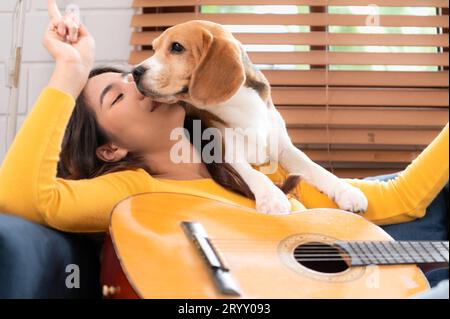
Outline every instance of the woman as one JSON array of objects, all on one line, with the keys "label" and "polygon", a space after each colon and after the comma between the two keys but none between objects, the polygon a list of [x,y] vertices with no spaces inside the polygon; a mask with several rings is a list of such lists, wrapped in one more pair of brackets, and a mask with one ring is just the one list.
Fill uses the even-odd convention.
[{"label": "woman", "polygon": [[[174,163],[170,158],[170,151],[175,143],[181,143],[199,159],[199,155],[186,137],[172,142],[169,137],[172,130],[185,124],[185,111],[180,105],[163,105],[152,111],[152,101],[138,92],[131,76],[122,76],[123,69],[112,68],[92,69],[94,57],[94,41],[84,26],[78,27],[79,22],[71,15],[62,18],[53,1],[49,1],[50,22],[44,38],[44,45],[57,62],[51,78],[23,125],[7,154],[0,171],[0,210],[66,231],[81,232],[99,232],[107,230],[111,210],[118,201],[137,193],[166,191],[197,194],[254,208],[251,193],[237,174],[223,164],[206,164],[196,160],[189,163]],[[354,180],[348,181],[365,192],[369,202],[368,210],[362,215],[379,224],[404,222],[423,216],[428,205],[448,180],[448,124],[434,142],[395,180],[387,183]],[[291,198],[292,210],[316,207],[337,207],[332,201],[312,187],[303,182],[294,190],[301,202]],[[286,177],[281,167],[277,173],[269,176],[275,182],[280,182]]]}]

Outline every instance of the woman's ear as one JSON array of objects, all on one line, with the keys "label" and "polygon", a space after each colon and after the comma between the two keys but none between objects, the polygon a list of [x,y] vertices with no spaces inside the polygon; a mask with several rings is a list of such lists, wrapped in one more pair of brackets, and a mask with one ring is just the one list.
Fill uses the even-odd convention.
[{"label": "woman's ear", "polygon": [[189,89],[189,95],[194,105],[198,107],[217,104],[226,101],[235,94],[245,81],[245,71],[242,60],[242,57],[239,45],[232,40],[224,37],[213,37],[210,33],[209,43],[203,47],[205,48],[199,63],[193,73]]},{"label": "woman's ear", "polygon": [[98,158],[105,162],[115,162],[119,161],[125,157],[128,153],[128,150],[127,150],[116,145],[112,143],[106,143],[96,149],[96,154]]}]

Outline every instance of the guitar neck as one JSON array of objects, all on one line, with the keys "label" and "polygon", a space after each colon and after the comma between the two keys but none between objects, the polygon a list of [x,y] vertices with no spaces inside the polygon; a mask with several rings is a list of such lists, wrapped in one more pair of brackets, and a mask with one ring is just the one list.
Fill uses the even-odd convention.
[{"label": "guitar neck", "polygon": [[351,259],[351,266],[357,266],[370,265],[374,264],[379,265],[410,264],[421,264],[448,263],[449,259],[449,241],[353,241],[351,242],[338,242],[337,244],[344,249]]}]

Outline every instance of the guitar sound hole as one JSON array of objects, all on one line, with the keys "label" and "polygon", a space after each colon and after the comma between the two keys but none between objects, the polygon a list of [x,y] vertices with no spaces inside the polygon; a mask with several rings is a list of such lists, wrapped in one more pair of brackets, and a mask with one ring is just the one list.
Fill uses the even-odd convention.
[{"label": "guitar sound hole", "polygon": [[349,258],[345,251],[336,246],[333,246],[318,242],[308,242],[310,243],[305,243],[296,247],[294,251],[294,257],[298,263],[307,268],[318,272],[327,273],[339,273],[348,269],[349,267],[347,262]]}]

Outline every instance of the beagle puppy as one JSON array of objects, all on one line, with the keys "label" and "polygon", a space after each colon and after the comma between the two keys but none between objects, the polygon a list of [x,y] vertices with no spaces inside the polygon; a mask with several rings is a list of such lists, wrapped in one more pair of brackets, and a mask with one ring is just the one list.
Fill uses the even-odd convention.
[{"label": "beagle puppy", "polygon": [[[173,103],[183,101],[213,115],[212,125],[221,131],[225,150],[225,159],[244,179],[255,197],[257,210],[264,213],[275,214],[289,213],[291,205],[286,196],[262,171],[255,170],[251,164],[262,165],[268,162],[277,162],[291,174],[298,175],[334,200],[341,209],[354,212],[366,211],[368,203],[366,197],[361,191],[335,176],[311,160],[290,141],[284,120],[272,102],[269,82],[265,77],[251,62],[239,41],[221,25],[207,21],[194,20],[171,27],[153,41],[154,55],[134,68],[133,74],[138,88],[143,94],[163,103]],[[229,134],[230,127],[235,134]]]}]

